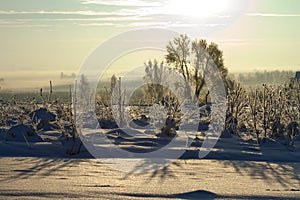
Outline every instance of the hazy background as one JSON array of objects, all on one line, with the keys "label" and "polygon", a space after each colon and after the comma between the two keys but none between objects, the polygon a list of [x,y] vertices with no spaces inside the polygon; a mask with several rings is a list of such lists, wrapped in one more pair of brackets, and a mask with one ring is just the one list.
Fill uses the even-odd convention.
[{"label": "hazy background", "polygon": [[[51,79],[55,85],[71,83],[74,79],[72,73],[76,74],[80,67],[82,62],[86,59],[90,52],[102,42],[116,34],[136,28],[152,27],[167,28],[186,33],[193,38],[204,38],[217,43],[224,52],[226,66],[231,73],[270,70],[300,70],[300,64],[299,53],[300,41],[299,37],[300,33],[300,1],[296,0],[189,0],[182,1],[176,0],[168,0],[162,1],[154,0],[27,0],[0,0],[0,85],[2,89],[22,90],[46,86]],[[137,57],[132,56],[115,63],[111,70],[117,73],[123,73],[135,58],[141,64],[151,58],[164,57],[155,53],[143,52]],[[61,76],[62,71],[65,76]]]}]

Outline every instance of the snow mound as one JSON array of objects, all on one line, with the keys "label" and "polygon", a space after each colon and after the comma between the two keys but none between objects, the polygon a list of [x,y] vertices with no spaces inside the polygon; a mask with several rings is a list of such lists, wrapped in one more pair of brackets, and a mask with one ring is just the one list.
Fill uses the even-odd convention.
[{"label": "snow mound", "polygon": [[118,127],[117,123],[113,120],[109,119],[102,119],[98,121],[101,128],[104,129],[113,129],[118,128]]},{"label": "snow mound", "polygon": [[81,153],[82,152],[86,152],[86,150],[80,138],[68,138],[70,139],[66,139],[62,140],[62,143],[65,150],[65,153],[68,155],[77,155]]},{"label": "snow mound", "polygon": [[146,127],[150,125],[149,121],[151,120],[144,115],[142,115],[140,119],[132,119],[134,120],[130,121],[129,126],[136,129],[142,128]]},{"label": "snow mound", "polygon": [[39,142],[43,141],[41,137],[37,135],[33,126],[26,125],[22,124],[11,127],[9,130],[8,130],[5,136],[5,140],[7,141],[22,142]]},{"label": "snow mound", "polygon": [[232,138],[232,134],[227,130],[223,130],[221,133],[220,138]]},{"label": "snow mound", "polygon": [[39,131],[40,129],[47,130],[51,130],[53,128],[58,128],[49,123],[52,122],[56,120],[56,115],[49,111],[45,108],[41,108],[34,111],[29,114],[30,117],[34,123],[38,123],[37,129],[38,127]]}]

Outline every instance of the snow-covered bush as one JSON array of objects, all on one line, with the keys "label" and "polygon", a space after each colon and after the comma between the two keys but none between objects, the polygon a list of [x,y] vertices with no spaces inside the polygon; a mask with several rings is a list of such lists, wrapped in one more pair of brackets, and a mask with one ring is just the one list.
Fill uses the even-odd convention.
[{"label": "snow-covered bush", "polygon": [[29,125],[20,124],[12,127],[8,130],[5,136],[5,140],[7,141],[20,142],[39,142],[43,141],[41,137],[37,135],[37,134],[33,126]]},{"label": "snow-covered bush", "polygon": [[39,130],[43,129],[44,130],[49,130],[55,127],[50,123],[53,122],[56,120],[56,115],[53,113],[49,111],[45,108],[40,108],[36,110],[35,110],[29,114],[30,117],[33,123],[37,124],[36,128]]},{"label": "snow-covered bush", "polygon": [[232,84],[233,87],[229,89],[228,98],[228,107],[226,128],[233,133],[238,133],[242,125],[245,129],[250,128],[250,133],[254,134],[258,142],[263,142],[268,138],[280,140],[284,141],[289,140],[288,144],[293,145],[299,134],[300,112],[300,91],[299,82],[292,82],[288,85],[273,85],[263,84],[262,88],[258,88],[254,90],[247,91],[243,89],[241,85],[237,84]]},{"label": "snow-covered bush", "polygon": [[229,132],[233,134],[237,134],[240,132],[240,128],[244,125],[243,121],[245,120],[245,109],[247,108],[248,102],[246,101],[247,97],[246,91],[245,90],[243,86],[238,82],[232,79],[228,79],[227,84],[228,85],[227,90],[228,95],[227,98],[228,107],[226,116],[226,125],[225,129],[229,131]]}]

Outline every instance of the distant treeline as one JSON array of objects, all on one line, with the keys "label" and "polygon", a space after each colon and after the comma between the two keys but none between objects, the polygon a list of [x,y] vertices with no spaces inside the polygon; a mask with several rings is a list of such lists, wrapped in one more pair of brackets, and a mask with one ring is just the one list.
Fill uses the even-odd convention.
[{"label": "distant treeline", "polygon": [[[30,92],[30,91],[26,92],[18,91],[12,92],[14,91],[1,91],[0,89],[0,101],[12,101],[16,100],[17,102],[21,101],[31,101],[35,99],[36,101],[36,102],[40,103],[44,101],[43,100],[41,97],[39,92],[35,91]],[[54,92],[52,98],[53,101],[57,99],[58,99],[63,102],[68,102],[70,99],[70,93],[66,91],[56,91],[58,92]],[[47,91],[46,93],[45,91],[45,95],[48,95]]]},{"label": "distant treeline", "polygon": [[2,88],[1,82],[2,84],[4,82],[4,78],[0,78],[0,91]]},{"label": "distant treeline", "polygon": [[255,86],[260,85],[265,83],[270,84],[282,84],[287,83],[291,80],[290,79],[295,77],[295,71],[282,71],[276,70],[274,71],[260,71],[244,73],[239,73],[233,74],[234,78],[235,78],[242,83],[243,83],[246,85]]},{"label": "distant treeline", "polygon": [[75,73],[69,74],[71,75],[65,74],[62,72],[61,71],[60,78],[63,79],[71,79],[72,77],[72,79],[76,78],[76,74]]}]

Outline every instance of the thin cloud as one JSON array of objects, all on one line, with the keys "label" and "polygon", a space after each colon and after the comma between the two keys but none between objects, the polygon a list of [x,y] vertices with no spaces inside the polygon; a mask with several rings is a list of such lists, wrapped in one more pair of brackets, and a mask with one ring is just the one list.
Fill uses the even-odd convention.
[{"label": "thin cloud", "polygon": [[15,28],[20,27],[29,27],[27,28],[36,27],[41,27],[39,28],[48,27],[58,26],[61,24],[59,23],[52,24],[51,22],[62,22],[60,23],[67,22],[65,23],[81,26],[96,26],[101,27],[99,26],[124,27],[129,26],[128,24],[131,22],[141,21],[146,20],[148,20],[148,18],[144,18],[138,17],[132,16],[134,17],[115,17],[93,18],[46,18],[38,19],[34,18],[30,19],[12,19],[0,20],[0,27]]},{"label": "thin cloud", "polygon": [[162,22],[135,22],[122,24],[120,23],[100,23],[94,22],[96,23],[74,23],[75,25],[82,26],[89,26],[93,27],[106,26],[117,27],[121,28],[128,27],[152,27],[158,28],[175,27],[192,27],[199,26],[196,24],[188,24],[180,23]]},{"label": "thin cloud", "polygon": [[286,14],[270,13],[248,13],[247,16],[263,17],[300,17],[300,14]]},{"label": "thin cloud", "polygon": [[[215,15],[205,18],[206,22],[197,18],[187,18],[177,13],[169,12],[167,11],[166,7],[148,7],[151,6],[156,6],[159,4],[155,1],[149,2],[138,0],[121,1],[95,0],[86,0],[81,3],[86,4],[96,3],[99,4],[129,5],[134,4],[142,7],[126,8],[122,8],[112,11],[103,11],[103,9],[98,11],[89,10],[69,11],[64,10],[62,11],[47,11],[43,10],[31,11],[1,10],[0,11],[0,15],[12,15],[14,18],[7,19],[5,26],[16,25],[16,23],[29,24],[29,25],[36,24],[44,24],[49,22],[49,26],[57,26],[50,22],[63,22],[67,23],[72,22],[73,25],[86,26],[103,26],[126,27],[208,27],[223,26],[221,23],[229,17],[224,15]],[[144,5],[142,4],[147,4],[148,6]],[[30,15],[25,17],[24,15]]]},{"label": "thin cloud", "polygon": [[7,23],[3,23],[5,24],[0,23],[0,27],[4,27],[17,28],[46,28],[51,27],[51,25],[39,24],[23,24],[9,23],[11,24]]},{"label": "thin cloud", "polygon": [[[0,10],[0,15],[20,15],[20,18],[16,18],[1,20],[0,21],[1,24],[6,26],[19,24],[20,23],[25,24],[23,23],[44,22],[71,22],[69,21],[78,22],[84,22],[91,23],[99,21],[103,22],[103,24],[113,22],[125,22],[136,21],[149,20],[150,18],[141,16],[135,13],[130,12],[126,9],[127,10],[121,10],[117,12],[99,12],[87,10],[75,11],[46,11],[42,10],[38,11],[16,11],[12,10],[8,11]],[[34,18],[36,17],[30,18],[23,18],[22,15],[42,15],[42,17]],[[60,15],[68,15],[63,17]],[[50,14],[51,18],[48,17]],[[71,16],[73,17],[66,17]]]},{"label": "thin cloud", "polygon": [[[128,17],[111,17],[93,18],[57,18],[53,19],[49,18],[40,19],[40,21],[69,21],[67,22],[71,21],[88,22],[95,22],[99,21],[104,22],[120,22],[125,21],[123,22],[130,21],[136,21],[149,20],[149,18],[142,17],[136,16]],[[32,21],[36,21],[36,19],[31,19]]]},{"label": "thin cloud", "polygon": [[66,23],[75,22],[72,24],[82,24],[80,25],[87,24],[94,24],[94,25],[98,24],[102,24],[105,26],[116,24],[121,22],[124,23],[128,23],[132,22],[149,20],[149,18],[134,16],[130,16],[126,17],[111,17],[91,18],[36,18],[16,19],[10,19],[0,20],[0,24],[8,26],[11,25],[31,24],[33,23],[42,24],[54,22],[68,22]]},{"label": "thin cloud", "polygon": [[140,21],[142,22],[123,23],[124,24],[116,23],[73,23],[80,26],[96,26],[94,27],[100,26],[124,27],[143,27],[162,28],[179,28],[198,27],[209,27],[224,26],[224,24],[205,24],[187,23],[178,23],[180,22],[174,23],[169,21],[163,22],[154,22]]},{"label": "thin cloud", "polygon": [[166,26],[170,23],[166,22],[133,22],[135,23],[131,23],[126,26],[133,27],[149,27],[149,26],[151,27],[156,26],[154,27],[159,26]]},{"label": "thin cloud", "polygon": [[122,16],[126,16],[133,15],[133,13],[129,12],[125,12],[128,10],[121,10],[118,12],[100,12],[87,10],[77,11],[42,11],[44,10],[38,11],[16,11],[12,10],[8,11],[1,10],[0,13],[2,15],[27,15],[31,14],[44,15],[74,15],[93,16],[104,16],[111,15]]},{"label": "thin cloud", "polygon": [[15,20],[11,21],[13,20],[8,20],[0,19],[0,25],[11,25],[15,24],[16,25],[25,24],[26,22],[25,21]]},{"label": "thin cloud", "polygon": [[139,7],[156,7],[161,6],[161,3],[157,1],[158,2],[153,2],[138,0],[85,0],[81,2],[83,3],[81,4],[98,4],[102,5],[117,6],[122,6]]},{"label": "thin cloud", "polygon": [[114,23],[74,23],[75,25],[82,26],[86,26],[84,27],[89,26],[95,27],[100,26],[118,26],[118,24]]},{"label": "thin cloud", "polygon": [[130,27],[154,27],[158,28],[175,27],[173,28],[178,27],[193,27],[197,26],[197,24],[181,23],[173,23],[169,21],[167,22],[136,22],[125,25],[125,26]]}]

